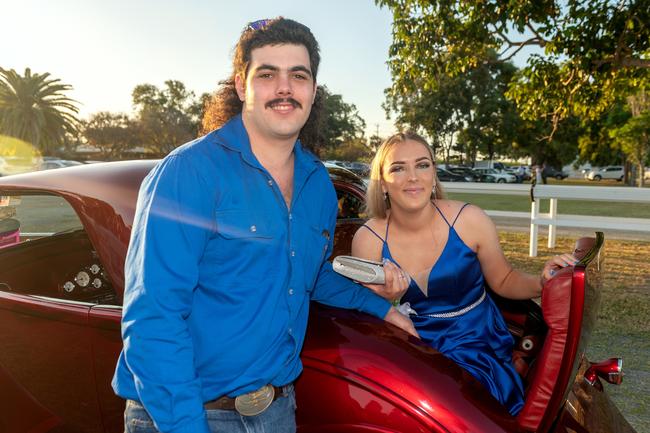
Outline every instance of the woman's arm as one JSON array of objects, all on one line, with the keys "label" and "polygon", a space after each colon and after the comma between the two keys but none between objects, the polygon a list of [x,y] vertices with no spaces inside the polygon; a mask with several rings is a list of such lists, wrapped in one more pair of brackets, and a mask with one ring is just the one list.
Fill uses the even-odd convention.
[{"label": "woman's arm", "polygon": [[570,253],[552,257],[545,265],[540,276],[533,275],[514,269],[505,257],[501,248],[496,228],[493,222],[479,207],[469,206],[462,212],[462,238],[468,240],[467,245],[475,249],[485,280],[495,293],[506,298],[515,299],[528,299],[540,296],[543,284],[554,275],[558,269],[576,263],[576,260]]}]

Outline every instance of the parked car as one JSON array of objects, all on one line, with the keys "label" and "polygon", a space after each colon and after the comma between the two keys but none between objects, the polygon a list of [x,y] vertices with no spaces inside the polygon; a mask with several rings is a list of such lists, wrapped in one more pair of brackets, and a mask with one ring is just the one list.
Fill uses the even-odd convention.
[{"label": "parked car", "polygon": [[436,167],[437,176],[440,181],[447,182],[465,182],[472,181],[473,177],[457,174],[442,168]]},{"label": "parked car", "polygon": [[364,178],[370,176],[370,168],[369,164],[362,162],[356,162],[333,160],[331,160],[326,163],[334,164],[347,169]]},{"label": "parked car", "polygon": [[465,177],[468,181],[479,182],[481,176],[470,168],[461,166],[454,167],[447,167],[446,169],[451,172]]},{"label": "parked car", "polygon": [[592,180],[599,181],[603,179],[614,179],[618,181],[622,181],[624,177],[624,166],[606,166],[601,168],[597,168],[588,172],[586,176],[587,180]]},{"label": "parked car", "polygon": [[562,171],[561,171],[549,166],[545,166],[547,167],[544,167],[541,174],[542,178],[554,178],[558,180],[562,180],[568,177],[568,174]]},{"label": "parked car", "polygon": [[502,172],[492,168],[474,168],[474,171],[482,175],[487,175],[492,176],[484,181],[489,181],[493,178],[495,183],[515,183],[517,180],[516,176],[505,172]]},{"label": "parked car", "polygon": [[40,165],[40,170],[45,170],[61,168],[79,165],[82,165],[83,163],[76,161],[71,160],[53,159],[48,159],[43,161]]},{"label": "parked car", "polygon": [[525,180],[529,180],[532,178],[532,174],[530,166],[522,165],[518,166],[509,166],[504,169],[511,174],[515,175],[520,178],[523,182]]},{"label": "parked car", "polygon": [[485,160],[481,161],[475,161],[474,164],[474,168],[488,168],[495,169],[499,171],[504,169],[506,167],[505,166],[502,162],[490,160]]},{"label": "parked car", "polygon": [[[307,335],[301,358],[305,369],[296,383],[298,432],[487,433],[633,431],[607,396],[601,381],[620,382],[622,375],[620,358],[592,364],[584,356],[598,310],[603,268],[602,233],[595,238],[580,239],[574,252],[581,262],[565,268],[545,285],[541,302],[504,300],[495,296],[515,343],[513,362],[526,384],[526,401],[520,415],[513,417],[464,369],[424,343],[392,325],[362,313],[332,308],[312,303]],[[123,432],[124,401],[114,395],[110,383],[121,347],[120,326],[124,288],[124,263],[140,183],[155,161],[128,161],[79,166],[0,178],[0,217],[8,229],[0,234],[0,349],[0,425],[2,433]],[[363,223],[361,206],[352,216],[338,215],[334,255],[349,253],[352,233]],[[347,182],[348,171],[331,172],[337,195],[362,205],[364,184],[353,178]]]}]

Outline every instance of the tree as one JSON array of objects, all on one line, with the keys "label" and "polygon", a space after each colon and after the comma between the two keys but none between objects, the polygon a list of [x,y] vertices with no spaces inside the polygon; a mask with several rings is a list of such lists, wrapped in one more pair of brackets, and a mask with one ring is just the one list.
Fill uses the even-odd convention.
[{"label": "tree", "polygon": [[627,122],[631,115],[624,102],[625,101],[619,100],[606,112],[602,114],[596,119],[583,119],[580,135],[578,138],[579,161],[587,161],[596,166],[602,166],[620,164],[624,161],[625,156],[619,146],[615,144],[614,139],[610,136],[610,131],[620,128]]},{"label": "tree", "polygon": [[37,74],[32,74],[30,68],[26,68],[23,77],[13,69],[7,70],[0,67],[0,133],[26,141],[46,155],[50,154],[63,145],[66,139],[66,134],[77,135],[79,121],[76,116],[78,109],[75,101],[65,96],[65,92],[72,90],[70,85],[62,84],[59,79],[52,79],[49,73]]},{"label": "tree", "polygon": [[108,160],[114,160],[122,158],[125,151],[138,145],[138,138],[140,134],[137,123],[124,114],[119,113],[99,112],[92,115],[88,121],[84,123],[83,134],[89,144],[99,149],[101,153],[102,158]]},{"label": "tree", "polygon": [[196,98],[194,92],[187,90],[182,82],[174,80],[167,80],[163,89],[150,84],[143,84],[136,86],[132,93],[133,103],[140,129],[140,140],[148,150],[161,156],[166,154],[180,145],[197,137],[203,112],[203,106],[204,96]]},{"label": "tree", "polygon": [[[551,0],[530,1],[524,0],[481,2],[446,0],[376,0],[377,5],[389,7],[393,14],[393,41],[389,53],[389,65],[393,78],[393,88],[403,93],[416,90],[413,86],[435,87],[441,76],[455,77],[486,63],[509,61],[526,46],[537,46],[541,52],[529,57],[527,66],[520,71],[511,83],[508,97],[515,101],[522,117],[529,120],[546,119],[552,124],[548,138],[549,142],[561,121],[572,116],[596,118],[613,103],[624,82],[647,80],[650,66],[650,10],[646,0],[570,0],[561,3]],[[498,53],[496,61],[491,57],[494,52]]]},{"label": "tree", "polygon": [[608,132],[614,141],[628,157],[630,161],[636,165],[638,177],[638,184],[641,188],[644,184],[644,166],[650,154],[650,95],[643,90],[635,95],[629,96],[627,100],[631,115],[625,124],[618,128],[613,129]]},{"label": "tree", "polygon": [[343,143],[359,138],[363,137],[366,125],[365,121],[361,118],[355,105],[345,102],[342,95],[331,93],[326,86],[322,86],[323,103],[322,132],[322,138],[323,145],[327,148],[335,148]]},{"label": "tree", "polygon": [[455,150],[465,154],[467,160],[473,163],[479,151],[491,158],[498,154],[504,155],[512,152],[513,134],[520,120],[512,103],[503,96],[515,69],[510,63],[488,63],[455,76],[445,75],[439,76],[435,83],[424,83],[408,88],[394,86],[386,91],[387,101],[384,107],[389,114],[392,110],[397,113],[396,123],[402,128],[406,126],[418,130],[424,130],[431,139],[433,147],[442,149],[444,159],[448,164],[451,150]]}]

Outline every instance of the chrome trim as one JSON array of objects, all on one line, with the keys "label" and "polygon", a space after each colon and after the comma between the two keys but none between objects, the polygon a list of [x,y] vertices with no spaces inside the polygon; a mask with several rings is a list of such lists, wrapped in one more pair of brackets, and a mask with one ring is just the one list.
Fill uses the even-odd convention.
[{"label": "chrome trim", "polygon": [[116,310],[122,310],[123,308],[124,307],[120,305],[102,304],[93,304],[93,308],[98,308]]},{"label": "chrome trim", "polygon": [[26,295],[26,296],[34,298],[41,300],[59,303],[63,304],[89,306],[95,306],[96,304],[89,302],[76,301],[72,300],[68,300],[64,299],[38,295]]}]

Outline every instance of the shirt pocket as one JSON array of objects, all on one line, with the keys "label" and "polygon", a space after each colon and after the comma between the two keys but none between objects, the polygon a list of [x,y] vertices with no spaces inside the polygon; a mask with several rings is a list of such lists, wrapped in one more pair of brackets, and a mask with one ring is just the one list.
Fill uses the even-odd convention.
[{"label": "shirt pocket", "polygon": [[236,240],[240,239],[243,240],[254,238],[258,238],[269,239],[273,237],[271,229],[263,215],[253,213],[249,211],[235,210],[230,211],[221,211],[216,214],[217,230],[217,235],[225,239]]}]

